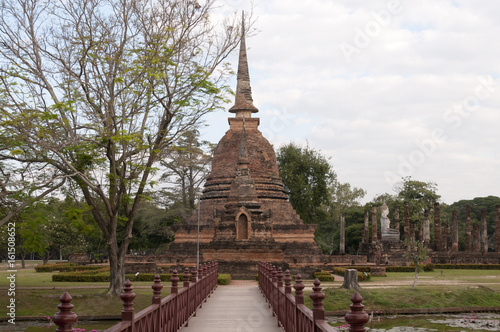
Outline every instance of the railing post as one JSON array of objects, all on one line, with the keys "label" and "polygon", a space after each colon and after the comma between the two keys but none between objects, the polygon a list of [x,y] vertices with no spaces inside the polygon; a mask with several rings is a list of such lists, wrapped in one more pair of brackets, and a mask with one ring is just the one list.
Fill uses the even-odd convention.
[{"label": "railing post", "polygon": [[199,304],[200,308],[202,307],[203,299],[204,299],[203,292],[204,279],[203,270],[202,264],[199,264],[198,269],[198,277],[197,290],[199,297]]},{"label": "railing post", "polygon": [[321,291],[320,282],[318,278],[314,279],[314,284],[313,291],[310,295],[313,305],[313,319],[316,323],[317,320],[324,320],[324,314],[323,299],[325,298],[325,294]]},{"label": "railing post", "polygon": [[178,274],[177,270],[173,270],[171,280],[171,294],[177,294],[178,292],[178,283],[180,279],[178,276]]},{"label": "railing post", "polygon": [[189,287],[190,280],[190,276],[189,269],[186,267],[184,271],[183,278],[183,287]]},{"label": "railing post", "polygon": [[194,294],[194,301],[193,305],[194,315],[192,316],[196,316],[197,309],[197,305],[198,307],[200,300],[199,302],[198,286],[197,277],[198,271],[197,273],[196,267],[193,267],[191,271],[191,283],[195,284],[193,288]]},{"label": "railing post", "polygon": [[120,298],[121,298],[123,302],[123,306],[121,320],[130,322],[130,327],[127,331],[134,332],[134,314],[133,301],[136,297],[136,294],[133,292],[132,283],[127,279],[124,284],[123,292],[120,294]]},{"label": "railing post", "polygon": [[64,292],[59,299],[61,303],[56,307],[60,310],[52,317],[54,322],[57,327],[56,332],[72,332],[73,330],[72,326],[77,322],[78,319],[77,314],[71,311],[74,307],[74,305],[70,303],[72,300],[72,298],[68,292]]},{"label": "railing post", "polygon": [[206,263],[204,264],[203,265],[203,273],[205,278],[204,285],[204,296],[206,302],[206,298],[208,294],[209,281],[210,283],[209,277],[207,263]]},{"label": "railing post", "polygon": [[284,283],[285,281],[285,294],[291,294],[291,283],[292,279],[290,275],[290,271],[287,269],[285,272]]},{"label": "railing post", "polygon": [[161,283],[161,279],[159,274],[156,274],[155,277],[154,282],[152,286],[153,292],[152,304],[160,304],[161,302],[161,294],[163,286]]},{"label": "railing post", "polygon": [[346,314],[345,317],[346,322],[350,325],[349,332],[364,332],[365,328],[364,325],[369,321],[369,315],[363,310],[364,306],[361,302],[362,302],[362,296],[356,291],[351,298],[352,304],[348,307],[352,310]]},{"label": "railing post", "polygon": [[174,301],[173,307],[174,309],[174,317],[172,317],[172,325],[175,329],[176,331],[178,328],[179,310],[178,305],[179,307],[179,303],[177,295],[178,293],[178,283],[180,279],[178,276],[178,274],[177,270],[173,270],[171,279],[171,295],[175,295],[175,298],[171,300]]},{"label": "railing post", "polygon": [[[279,266],[277,274],[276,301],[275,300],[276,308],[276,316],[278,317],[277,322],[279,328],[280,324],[280,318],[283,319],[283,317],[280,317],[280,306],[285,304],[284,303],[280,303],[280,290],[283,286],[283,277],[282,268],[280,267]],[[285,322],[282,323],[285,324]]]},{"label": "railing post", "polygon": [[156,332],[161,330],[162,323],[161,321],[162,317],[160,308],[161,300],[162,299],[161,294],[163,286],[161,283],[161,279],[159,274],[156,274],[155,277],[154,282],[152,286],[153,292],[152,304],[154,305],[157,304],[158,306],[156,318],[155,328]]},{"label": "railing post", "polygon": [[277,286],[278,288],[282,288],[283,286],[283,276],[284,276],[282,272],[282,268],[280,267],[279,266],[277,273]]},{"label": "railing post", "polygon": [[293,286],[293,287],[295,290],[295,305],[304,304],[303,291],[304,287],[305,287],[303,283],[302,284],[302,279],[300,274],[297,274],[295,283]]},{"label": "railing post", "polygon": [[300,274],[297,274],[296,276],[295,285],[294,283],[293,287],[295,290],[295,306],[294,310],[295,314],[294,325],[293,331],[299,331],[299,327],[298,325],[299,321],[298,306],[304,304],[303,291],[304,287],[305,287],[303,283],[302,284],[302,279]]}]

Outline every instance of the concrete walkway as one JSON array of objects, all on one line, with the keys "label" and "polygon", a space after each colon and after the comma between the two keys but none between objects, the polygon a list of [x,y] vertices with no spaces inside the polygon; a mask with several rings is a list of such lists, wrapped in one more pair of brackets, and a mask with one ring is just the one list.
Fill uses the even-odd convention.
[{"label": "concrete walkway", "polygon": [[272,312],[254,281],[251,285],[240,284],[224,286],[219,286],[207,301],[203,303],[203,307],[197,311],[196,317],[191,318],[189,322],[189,326],[182,329],[181,332],[192,332],[197,331],[212,332],[210,331],[225,332],[282,332],[282,329],[277,326],[277,321],[276,317],[272,317]]}]

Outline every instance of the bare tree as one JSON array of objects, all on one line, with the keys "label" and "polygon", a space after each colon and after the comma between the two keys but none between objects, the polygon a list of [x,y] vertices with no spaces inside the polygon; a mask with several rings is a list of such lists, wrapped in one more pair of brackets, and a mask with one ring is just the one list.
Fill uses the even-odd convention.
[{"label": "bare tree", "polygon": [[[51,186],[59,179],[69,179],[78,186],[105,238],[111,267],[110,294],[119,294],[124,280],[124,259],[132,233],[134,220],[139,203],[145,198],[145,188],[151,185],[161,151],[196,124],[204,114],[218,109],[226,99],[228,66],[223,62],[239,42],[237,16],[218,23],[212,22],[213,0],[203,2],[180,0],[77,0],[68,1],[4,0],[0,9],[0,160],[18,171],[28,164],[47,174]],[[123,227],[123,237],[117,238],[117,226]]]}]

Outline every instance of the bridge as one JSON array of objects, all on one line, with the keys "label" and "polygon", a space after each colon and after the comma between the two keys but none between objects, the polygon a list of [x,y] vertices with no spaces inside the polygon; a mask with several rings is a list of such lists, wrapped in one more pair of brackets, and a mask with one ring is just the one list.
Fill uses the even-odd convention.
[{"label": "bridge", "polygon": [[[183,284],[179,287],[179,274],[174,270],[171,279],[171,294],[163,298],[161,296],[162,285],[159,275],[156,275],[153,285],[152,305],[135,314],[133,304],[135,297],[131,282],[127,280],[123,292],[120,296],[123,302],[121,322],[106,330],[106,332],[178,332],[207,331],[230,332],[332,332],[336,330],[325,322],[323,303],[324,295],[318,279],[314,280],[313,292],[309,295],[313,303],[312,311],[304,305],[303,289],[305,288],[300,275],[296,276],[295,285],[291,285],[292,279],[288,270],[283,273],[280,268],[264,262],[259,263],[258,270],[259,283],[239,281],[232,286],[217,287],[217,262],[209,262],[191,270],[186,268],[182,276]],[[61,304],[57,306],[60,311],[53,316],[53,321],[58,327],[56,331],[63,332],[73,331],[72,325],[76,324],[77,316],[72,310],[74,306],[70,303],[72,299],[67,292],[60,297]],[[350,325],[349,331],[365,331],[364,325],[369,319],[368,314],[363,311],[362,298],[358,293],[353,293],[351,311],[345,315],[346,322]],[[292,286],[296,292],[292,296]]]}]

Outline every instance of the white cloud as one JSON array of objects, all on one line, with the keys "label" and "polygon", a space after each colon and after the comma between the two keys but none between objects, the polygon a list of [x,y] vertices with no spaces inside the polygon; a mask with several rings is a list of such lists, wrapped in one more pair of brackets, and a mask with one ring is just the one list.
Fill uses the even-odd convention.
[{"label": "white cloud", "polygon": [[[261,131],[276,146],[291,141],[307,143],[332,158],[332,163],[341,180],[368,190],[367,200],[393,189],[384,176],[389,171],[399,176],[398,169],[404,161],[415,157],[436,130],[444,132],[447,138],[435,142],[432,153],[425,154],[425,160],[414,167],[412,174],[415,179],[436,182],[444,202],[451,203],[459,199],[490,195],[500,196],[500,130],[500,45],[497,41],[500,34],[500,2],[484,0],[467,1],[400,0],[401,11],[388,17],[388,21],[380,25],[379,30],[367,30],[378,22],[373,13],[382,13],[391,1],[332,0],[267,0],[255,1],[255,26],[260,32],[247,41],[254,104],[260,109]],[[339,46],[343,43],[354,45],[359,31],[369,36],[369,42],[347,61]],[[247,1],[221,1],[232,11],[250,8]],[[476,96],[479,86],[481,95],[478,106],[468,111],[462,106]],[[225,130],[218,118],[212,137],[220,138]],[[486,87],[482,82],[496,83]],[[232,61],[236,68],[236,56]]]}]

